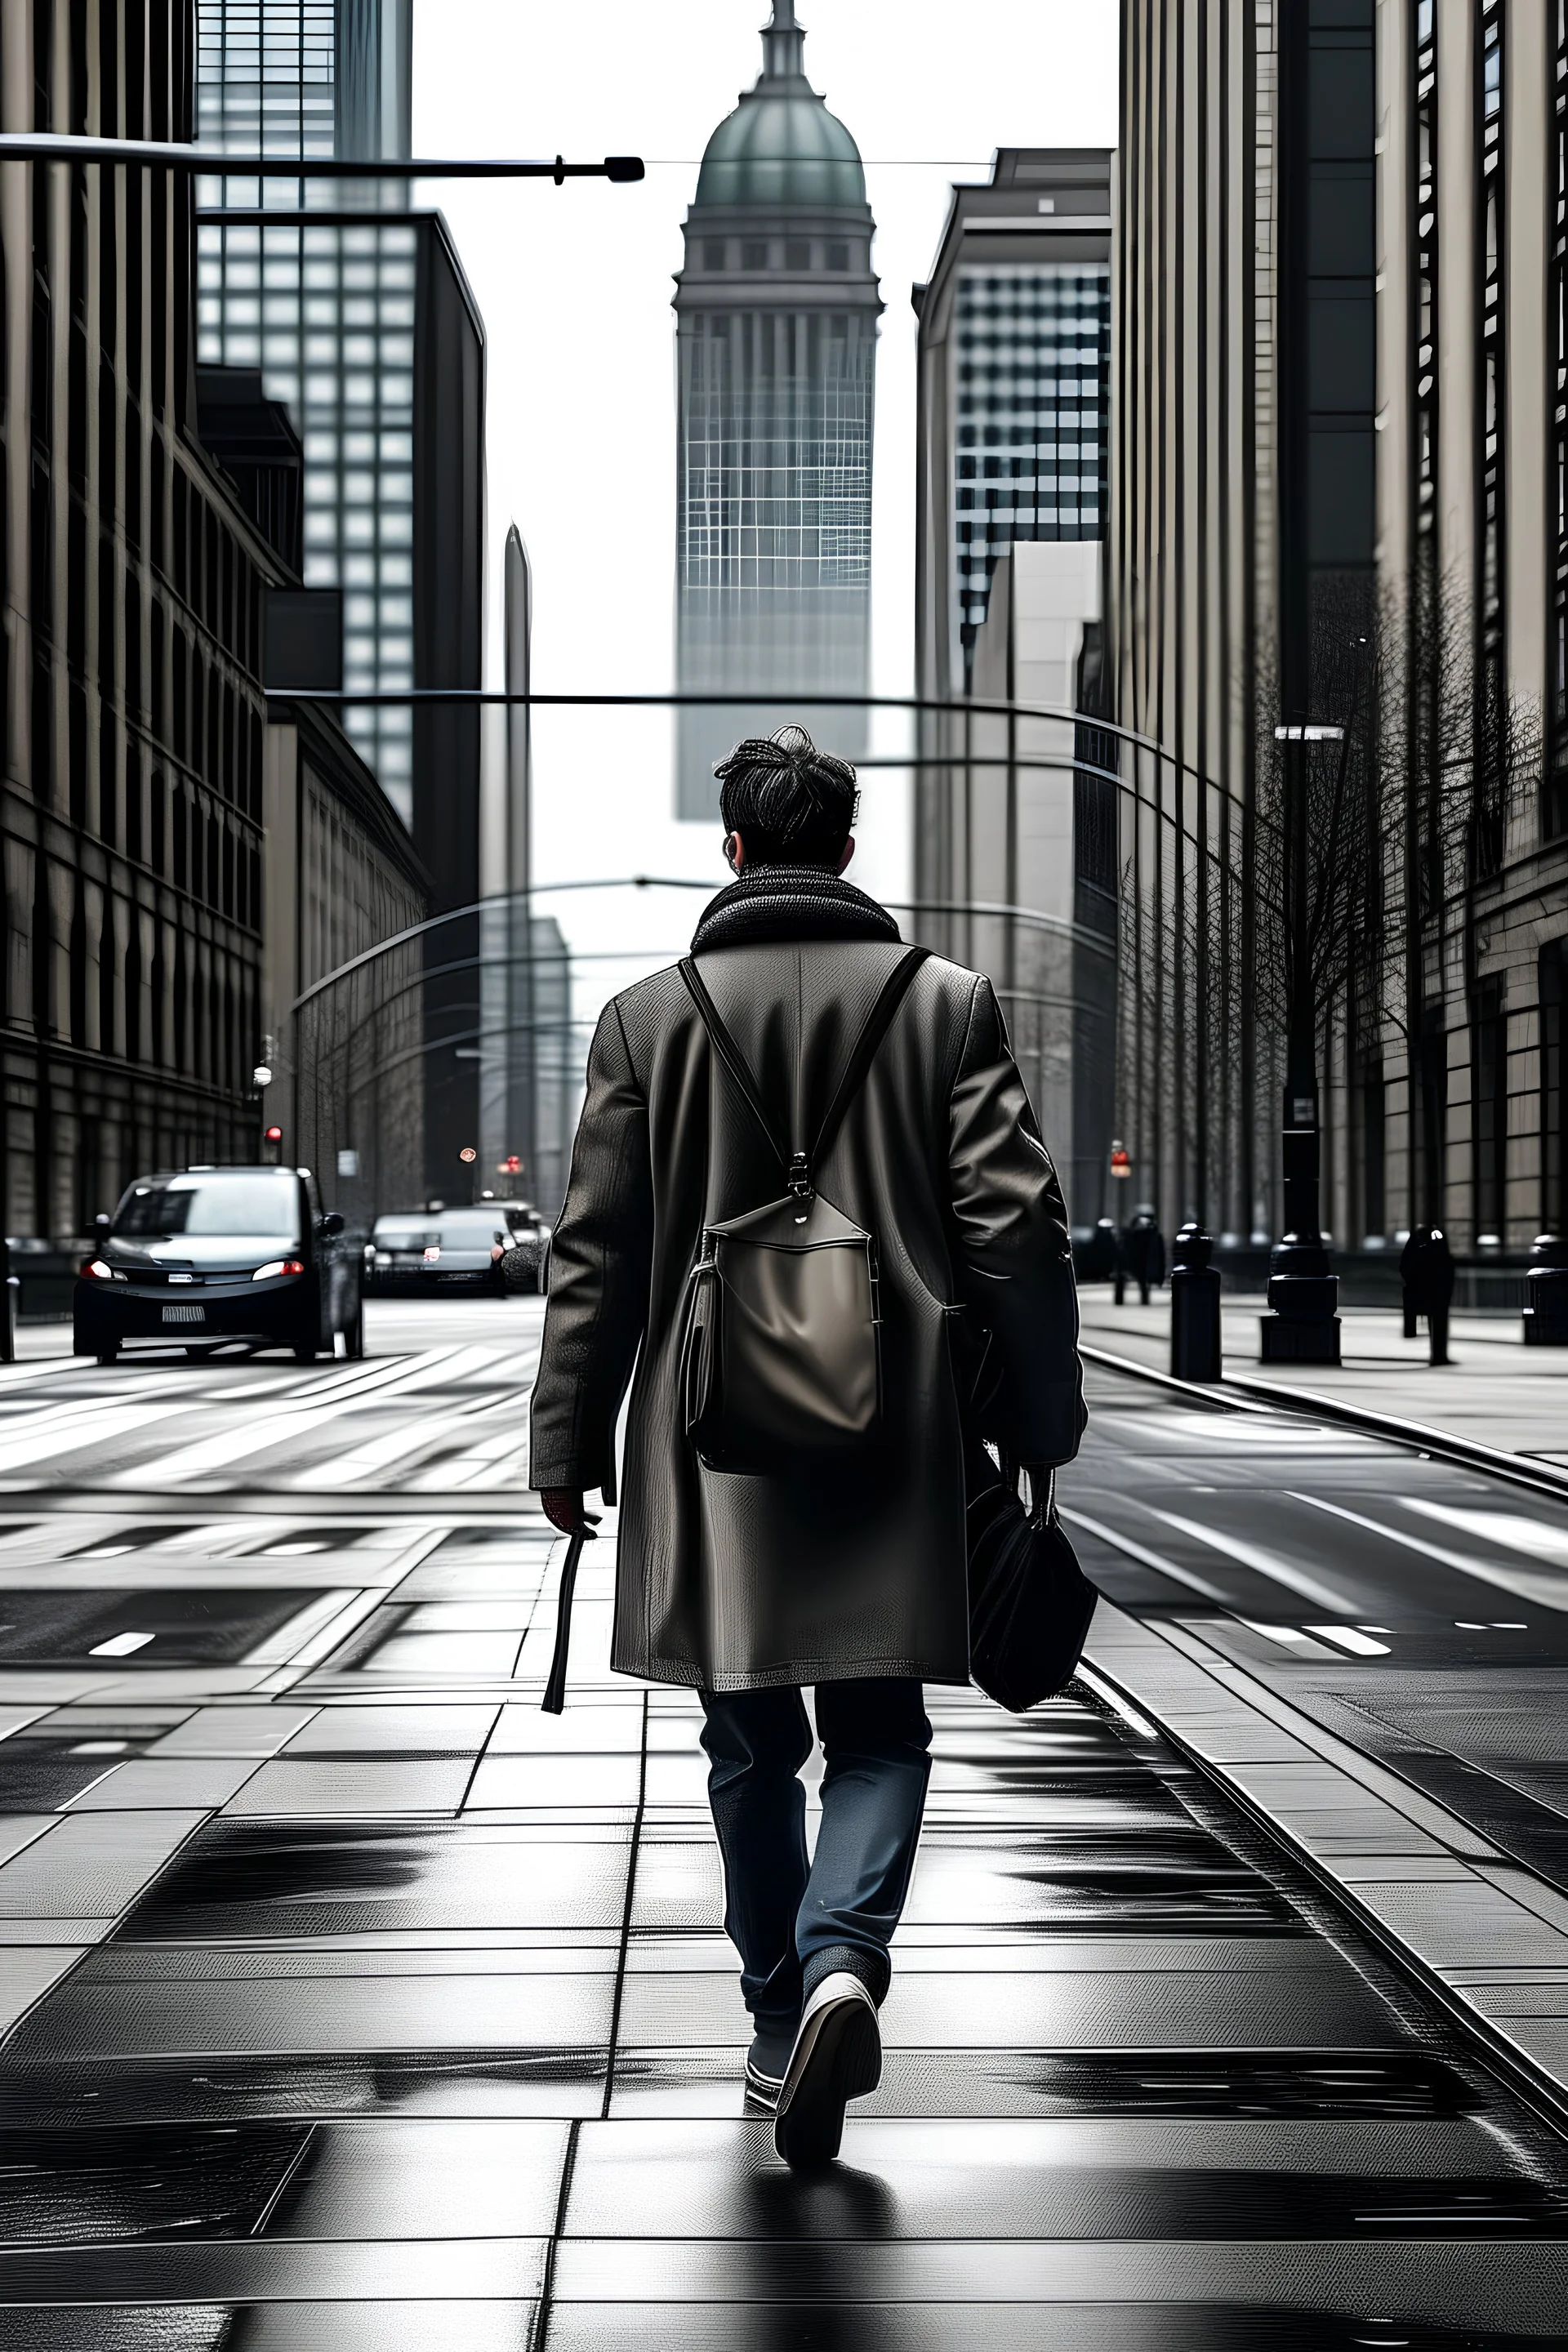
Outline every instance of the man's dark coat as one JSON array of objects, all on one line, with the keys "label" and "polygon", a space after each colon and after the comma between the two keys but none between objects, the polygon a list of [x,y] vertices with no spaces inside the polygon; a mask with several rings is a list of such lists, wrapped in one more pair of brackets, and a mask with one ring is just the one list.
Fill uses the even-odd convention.
[{"label": "man's dark coat", "polygon": [[[783,1176],[673,968],[633,986],[606,1006],[594,1040],[567,1198],[553,1238],[542,1352],[531,1405],[531,1486],[615,1490],[614,1433],[628,1379],[633,1383],[626,1437],[612,1664],[618,1672],[721,1691],[886,1675],[961,1685],[969,1675],[960,1364],[972,1342],[954,1327],[962,1306],[995,1332],[1006,1370],[1013,1449],[1022,1460],[1058,1463],[1074,1455],[1084,1423],[1070,1243],[1062,1195],[1023,1087],[989,982],[932,957],[916,973],[816,1181],[820,1192],[875,1235],[879,1251],[884,1443],[852,1472],[790,1479],[709,1472],[684,1436],[678,1377],[684,1295],[704,1227],[780,1197]],[[775,1118],[800,1148],[810,1142],[865,1019],[901,950],[888,914],[848,885],[819,874],[766,867],[720,893],[692,942],[709,991]]]}]

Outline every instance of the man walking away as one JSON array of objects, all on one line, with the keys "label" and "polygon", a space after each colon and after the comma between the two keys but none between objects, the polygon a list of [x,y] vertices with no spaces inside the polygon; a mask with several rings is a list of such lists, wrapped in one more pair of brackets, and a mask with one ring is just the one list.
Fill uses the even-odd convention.
[{"label": "man walking away", "polygon": [[1412,1230],[1401,1253],[1400,1266],[1404,1300],[1405,1337],[1415,1338],[1417,1316],[1424,1315],[1428,1322],[1429,1362],[1434,1368],[1447,1366],[1450,1361],[1447,1352],[1448,1320],[1456,1276],[1451,1249],[1441,1228],[1420,1224]]},{"label": "man walking away", "polygon": [[[585,1488],[616,1499],[615,1428],[629,1381],[612,1653],[615,1671],[700,1692],[727,1913],[755,2032],[745,2071],[750,2095],[775,2106],[778,2149],[793,2165],[822,2164],[837,2154],[846,2101],[875,2088],[881,2066],[877,2012],[890,1982],[889,1946],[908,1893],[930,1769],[923,1684],[966,1685],[969,1664],[962,1409],[973,1348],[960,1309],[994,1334],[1006,1372],[1011,1451],[1038,1482],[1076,1453],[1084,1421],[1069,1239],[1063,1201],[986,979],[932,957],[913,969],[891,917],[842,877],[854,849],[855,772],[795,727],[741,745],[718,770],[731,883],[707,907],[693,939],[696,985],[676,966],[632,986],[605,1008],[593,1045],[568,1194],[552,1243],[548,1310],[531,1410],[531,1483],[563,1533],[582,1526]],[[764,1473],[709,1467],[688,1437],[684,1304],[707,1228],[778,1202],[784,1185],[770,1126],[804,1159],[840,1089],[858,1041],[894,973],[907,984],[810,1182],[810,1196],[874,1237],[879,1276],[879,1407],[874,1440],[843,1460],[804,1455]],[[825,1759],[820,1834],[808,1855],[800,1770],[813,1746],[801,1690],[810,1686]]]},{"label": "man walking away", "polygon": [[1129,1271],[1138,1284],[1141,1305],[1148,1307],[1152,1288],[1161,1286],[1165,1276],[1165,1248],[1152,1206],[1140,1205],[1123,1238],[1123,1250]]}]

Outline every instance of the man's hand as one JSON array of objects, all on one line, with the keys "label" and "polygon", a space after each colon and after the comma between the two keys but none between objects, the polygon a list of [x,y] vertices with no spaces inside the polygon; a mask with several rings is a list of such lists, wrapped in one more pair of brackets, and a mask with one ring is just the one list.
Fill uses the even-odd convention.
[{"label": "man's hand", "polygon": [[1031,1513],[1042,1520],[1048,1518],[1054,1497],[1054,1483],[1055,1466],[1050,1465],[1024,1465],[1026,1475],[1028,1480]]},{"label": "man's hand", "polygon": [[541,1494],[541,1502],[546,1517],[559,1532],[571,1538],[581,1530],[590,1540],[596,1531],[597,1520],[589,1517],[585,1510],[584,1492],[582,1488],[543,1489]]}]

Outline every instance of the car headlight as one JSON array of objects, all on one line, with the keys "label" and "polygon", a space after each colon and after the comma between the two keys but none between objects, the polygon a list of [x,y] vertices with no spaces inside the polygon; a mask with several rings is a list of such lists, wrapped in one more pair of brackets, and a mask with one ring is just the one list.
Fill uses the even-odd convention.
[{"label": "car headlight", "polygon": [[303,1274],[305,1270],[303,1261],[290,1258],[268,1262],[257,1269],[251,1277],[254,1281]]},{"label": "car headlight", "polygon": [[374,1255],[374,1263],[378,1265],[389,1265],[392,1262],[392,1253],[385,1251],[376,1251]]}]

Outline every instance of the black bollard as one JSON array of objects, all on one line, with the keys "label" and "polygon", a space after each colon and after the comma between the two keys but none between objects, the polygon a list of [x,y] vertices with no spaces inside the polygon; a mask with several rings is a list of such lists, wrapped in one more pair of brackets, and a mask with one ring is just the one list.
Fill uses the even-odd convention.
[{"label": "black bollard", "polygon": [[1175,1378],[1194,1382],[1216,1382],[1222,1379],[1221,1276],[1210,1264],[1213,1239],[1190,1220],[1176,1234],[1172,1249],[1171,1296],[1171,1371]]}]

